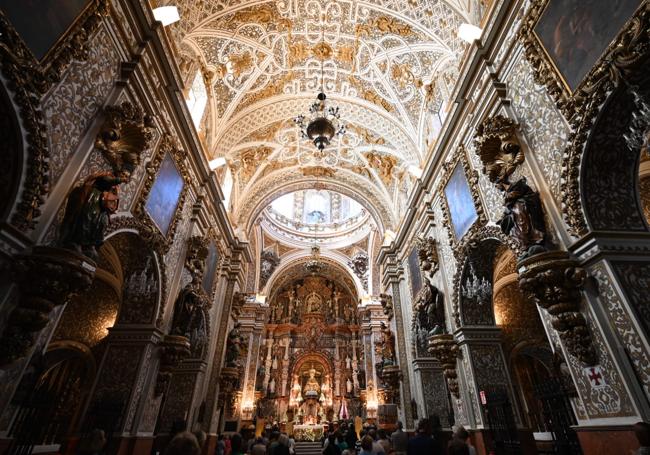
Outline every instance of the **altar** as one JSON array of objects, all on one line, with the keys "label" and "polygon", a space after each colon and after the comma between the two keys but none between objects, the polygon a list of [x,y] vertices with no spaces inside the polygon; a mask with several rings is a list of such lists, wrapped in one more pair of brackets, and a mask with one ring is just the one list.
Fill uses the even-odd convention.
[{"label": "altar", "polygon": [[293,436],[296,441],[319,441],[322,437],[324,433],[324,426],[319,424],[313,424],[309,425],[301,424],[297,424],[293,426]]}]

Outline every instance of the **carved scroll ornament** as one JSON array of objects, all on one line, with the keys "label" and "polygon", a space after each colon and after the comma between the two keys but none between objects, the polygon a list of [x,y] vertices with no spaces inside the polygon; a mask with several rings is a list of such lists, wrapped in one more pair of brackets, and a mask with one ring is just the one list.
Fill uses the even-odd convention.
[{"label": "carved scroll ornament", "polygon": [[427,238],[419,238],[416,243],[416,246],[418,250],[418,255],[420,267],[424,274],[426,272],[431,279],[439,269],[439,259],[436,241],[431,237]]},{"label": "carved scroll ornament", "polygon": [[564,345],[569,353],[588,366],[595,365],[599,359],[593,344],[586,319],[580,311],[582,297],[581,293],[586,276],[585,270],[579,267],[577,262],[569,257],[568,253],[561,251],[555,251],[536,255],[518,263],[519,275],[519,286],[528,299],[545,309],[551,316],[551,325],[558,333]]},{"label": "carved scroll ornament", "polygon": [[118,174],[125,169],[131,172],[141,161],[141,155],[150,145],[153,135],[153,123],[151,118],[142,112],[141,108],[127,101],[117,106],[108,106],[105,110],[106,118],[95,140],[95,147],[100,150],[113,168],[114,172]]},{"label": "carved scroll ornament", "polygon": [[459,387],[456,368],[456,362],[459,352],[459,347],[453,335],[449,334],[432,335],[429,339],[429,351],[433,357],[439,361],[444,371],[443,373],[446,380],[449,391],[454,397],[459,398]]},{"label": "carved scroll ornament", "polygon": [[483,172],[491,182],[498,185],[509,182],[509,178],[524,160],[524,155],[516,135],[517,123],[512,120],[501,115],[497,115],[486,119],[478,126],[474,140],[476,151],[483,165]]}]

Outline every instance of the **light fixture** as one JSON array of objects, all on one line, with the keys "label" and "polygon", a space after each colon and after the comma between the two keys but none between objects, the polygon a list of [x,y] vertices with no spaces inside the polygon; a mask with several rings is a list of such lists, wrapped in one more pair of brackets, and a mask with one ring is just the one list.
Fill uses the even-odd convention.
[{"label": "light fixture", "polygon": [[163,6],[153,9],[153,15],[156,20],[161,22],[163,26],[167,26],[180,20],[180,17],[177,6]]},{"label": "light fixture", "polygon": [[[324,91],[324,72],[323,61],[325,53],[321,54],[321,75],[320,90],[317,96],[317,100],[310,106],[309,115],[308,117],[302,114],[294,118],[294,122],[299,126],[303,137],[311,140],[321,153],[330,143],[334,135],[341,135],[345,134],[346,130],[345,124],[340,121],[339,107],[326,107],[326,101],[327,97]],[[321,47],[325,47],[323,31]]]},{"label": "light fixture", "polygon": [[315,275],[319,273],[323,270],[324,266],[320,259],[320,248],[317,244],[311,248],[311,259],[305,263],[304,267],[311,275]]},{"label": "light fixture", "polygon": [[492,295],[492,287],[489,281],[484,277],[479,279],[476,274],[472,263],[470,261],[470,269],[469,276],[466,281],[464,286],[461,287],[461,291],[462,295],[466,300],[473,301],[480,305],[489,304],[491,303]]},{"label": "light fixture", "polygon": [[458,33],[458,37],[467,42],[471,44],[480,38],[482,34],[482,29],[474,25],[468,23],[464,23],[459,26]]}]

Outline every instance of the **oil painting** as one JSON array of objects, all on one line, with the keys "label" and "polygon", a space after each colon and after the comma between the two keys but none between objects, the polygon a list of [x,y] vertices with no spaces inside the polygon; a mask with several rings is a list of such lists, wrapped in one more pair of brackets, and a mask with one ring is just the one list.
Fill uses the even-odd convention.
[{"label": "oil painting", "polygon": [[167,153],[162,162],[156,179],[152,187],[145,206],[147,212],[154,222],[164,235],[166,235],[177,208],[179,199],[184,185],[184,181],[171,156]]},{"label": "oil painting", "polygon": [[90,0],[0,0],[0,8],[16,30],[36,59],[40,61],[46,56],[48,52],[66,33],[89,4]]},{"label": "oil painting", "polygon": [[203,277],[202,284],[203,288],[209,295],[212,290],[218,261],[218,250],[216,244],[213,242],[211,242],[208,248],[208,254],[206,262],[206,269]]},{"label": "oil painting", "polygon": [[410,279],[412,295],[413,296],[417,295],[421,288],[422,284],[422,278],[419,263],[418,251],[415,246],[411,251],[408,257],[408,264]]},{"label": "oil painting", "polygon": [[463,237],[478,217],[475,205],[465,174],[462,164],[458,164],[454,170],[444,190],[449,210],[455,238],[459,239]]},{"label": "oil painting", "polygon": [[641,0],[549,0],[534,29],[535,34],[553,63],[571,93],[575,91],[623,26],[631,17],[640,4]]}]

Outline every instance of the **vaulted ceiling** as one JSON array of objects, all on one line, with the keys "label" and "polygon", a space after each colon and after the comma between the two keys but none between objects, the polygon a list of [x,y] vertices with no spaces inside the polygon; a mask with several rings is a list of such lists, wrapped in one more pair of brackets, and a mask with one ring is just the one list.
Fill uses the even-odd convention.
[{"label": "vaulted ceiling", "polygon": [[[474,0],[176,0],[182,19],[169,28],[182,68],[201,68],[209,87],[209,104],[202,128],[209,159],[224,157],[234,175],[233,210],[235,224],[249,223],[263,209],[253,200],[265,202],[297,185],[307,188],[311,183],[352,195],[378,215],[382,226],[394,226],[401,216],[400,210],[415,180],[412,169],[421,166],[426,154],[429,119],[448,97],[458,77],[458,64],[466,46],[457,36],[458,27],[463,22],[478,23],[482,1]],[[316,155],[314,144],[302,138],[292,119],[308,110],[320,87],[322,64],[324,87],[330,103],[339,107],[348,132],[328,148],[323,156]]]}]

